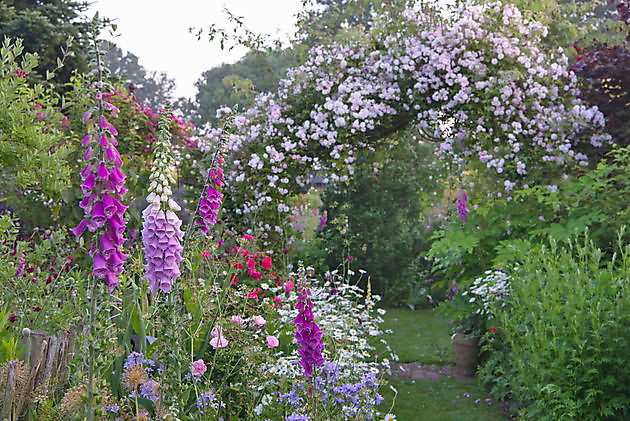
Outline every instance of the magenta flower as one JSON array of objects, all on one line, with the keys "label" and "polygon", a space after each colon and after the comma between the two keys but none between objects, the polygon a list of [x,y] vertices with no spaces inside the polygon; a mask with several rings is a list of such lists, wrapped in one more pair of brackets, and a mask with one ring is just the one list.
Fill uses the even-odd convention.
[{"label": "magenta flower", "polygon": [[462,222],[466,222],[465,221],[469,212],[467,207],[468,203],[468,198],[467,193],[463,192],[458,195],[456,204],[456,208],[460,218]]},{"label": "magenta flower", "polygon": [[[113,136],[118,131],[102,116],[93,119],[91,111],[87,111],[83,116],[83,121],[95,129],[84,137],[81,143],[86,149],[83,158],[86,164],[81,172],[82,182],[81,186],[84,196],[78,205],[83,209],[85,216],[71,231],[77,239],[82,236],[87,229],[90,233],[94,233],[94,240],[88,252],[93,260],[93,276],[105,280],[110,292],[119,284],[118,275],[122,272],[124,262],[127,257],[121,250],[125,239],[123,235],[126,224],[123,219],[127,207],[120,202],[127,189],[124,187],[126,176],[119,168],[122,164],[122,160],[104,160],[103,157],[108,153],[119,156],[115,146],[96,140],[103,138],[107,139],[107,135]],[[111,151],[107,153],[104,147],[108,147]]]},{"label": "magenta flower", "polygon": [[309,290],[301,289],[296,306],[298,310],[298,315],[294,320],[296,327],[295,337],[300,348],[298,351],[300,358],[300,364],[304,370],[304,375],[310,377],[314,366],[321,366],[324,362],[322,351],[324,347],[321,339],[322,335],[320,329],[314,320],[314,316],[312,311],[313,305],[312,301],[308,299]]},{"label": "magenta flower", "polygon": [[220,155],[218,156],[216,170],[210,170],[209,173],[208,187],[207,187],[204,195],[201,199],[199,205],[199,213],[202,220],[197,222],[201,227],[202,232],[207,234],[211,226],[214,226],[217,222],[217,216],[223,200],[223,195],[219,190],[220,187],[224,186],[224,175],[223,170],[221,167],[224,163],[224,158]]}]

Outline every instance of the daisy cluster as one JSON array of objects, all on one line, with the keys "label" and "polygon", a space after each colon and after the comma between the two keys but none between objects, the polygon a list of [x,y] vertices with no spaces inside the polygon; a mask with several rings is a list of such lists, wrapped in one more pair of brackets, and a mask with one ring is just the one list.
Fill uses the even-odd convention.
[{"label": "daisy cluster", "polygon": [[462,294],[469,297],[469,302],[476,304],[479,308],[476,312],[477,314],[486,315],[491,311],[491,306],[499,304],[503,305],[502,300],[510,295],[511,287],[510,283],[511,277],[505,273],[500,271],[489,271],[484,272],[484,276],[475,279],[475,280],[469,289]]}]

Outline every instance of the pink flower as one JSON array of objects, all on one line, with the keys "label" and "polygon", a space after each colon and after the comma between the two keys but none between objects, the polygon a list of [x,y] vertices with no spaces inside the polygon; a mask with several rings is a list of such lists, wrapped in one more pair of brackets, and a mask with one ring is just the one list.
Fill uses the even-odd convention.
[{"label": "pink flower", "polygon": [[273,301],[279,303],[281,302],[281,298],[278,296],[277,296],[273,298]]},{"label": "pink flower", "polygon": [[202,255],[205,258],[209,258],[210,256],[210,252],[208,251],[204,251],[203,250]]},{"label": "pink flower", "polygon": [[215,325],[211,331],[211,336],[215,337],[219,336],[223,336],[223,331],[222,327],[217,325],[216,327]]},{"label": "pink flower", "polygon": [[213,337],[210,341],[210,345],[214,348],[216,349],[223,348],[227,347],[229,341],[226,339],[221,335]]},{"label": "pink flower", "polygon": [[274,348],[278,346],[279,344],[279,340],[274,336],[267,336],[266,338],[267,344],[269,348]]},{"label": "pink flower", "polygon": [[232,316],[231,321],[236,324],[240,324],[239,325],[244,323],[244,319],[241,317],[237,315],[233,315],[235,316]]},{"label": "pink flower", "polygon": [[191,374],[196,377],[200,377],[206,372],[207,368],[207,367],[202,359],[192,362],[191,367]]},{"label": "pink flower", "polygon": [[255,238],[252,235],[246,234],[241,237],[246,240],[251,240]]},{"label": "pink flower", "polygon": [[261,316],[254,316],[250,319],[258,326],[263,326],[266,324],[266,320]]},{"label": "pink flower", "polygon": [[266,256],[262,261],[261,264],[264,270],[270,270],[272,267],[272,260],[270,256]]},{"label": "pink flower", "polygon": [[294,282],[292,281],[287,281],[285,284],[285,293],[290,293],[294,288]]}]

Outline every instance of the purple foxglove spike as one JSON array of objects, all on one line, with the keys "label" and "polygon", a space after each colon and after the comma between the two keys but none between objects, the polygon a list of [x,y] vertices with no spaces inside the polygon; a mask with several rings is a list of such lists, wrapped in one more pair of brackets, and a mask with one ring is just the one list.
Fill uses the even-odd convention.
[{"label": "purple foxglove spike", "polygon": [[77,226],[71,229],[71,231],[77,240],[79,239],[79,238],[83,233],[87,227],[88,223],[86,219],[82,219]]},{"label": "purple foxglove spike", "polygon": [[99,138],[99,143],[102,148],[107,148],[109,144],[107,137],[105,135],[101,135]]},{"label": "purple foxglove spike", "polygon": [[92,114],[91,111],[86,111],[82,116],[82,122],[85,124],[87,124],[90,119]]},{"label": "purple foxglove spike", "polygon": [[92,139],[92,135],[88,134],[82,139],[81,144],[82,146],[86,146],[90,143]]},{"label": "purple foxglove spike", "polygon": [[118,144],[118,141],[116,137],[112,134],[110,136],[110,143],[115,146],[119,145]]},{"label": "purple foxglove spike", "polygon": [[109,175],[109,172],[107,168],[104,164],[100,164],[97,169],[97,175],[100,180],[104,180],[108,179]]}]

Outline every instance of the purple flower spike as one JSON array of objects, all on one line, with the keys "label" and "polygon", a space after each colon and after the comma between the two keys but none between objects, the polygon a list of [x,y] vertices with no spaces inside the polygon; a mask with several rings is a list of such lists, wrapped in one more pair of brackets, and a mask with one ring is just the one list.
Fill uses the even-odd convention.
[{"label": "purple flower spike", "polygon": [[201,199],[199,205],[199,213],[201,217],[201,221],[198,222],[203,233],[207,234],[211,227],[217,223],[217,216],[223,200],[223,195],[217,188],[224,186],[224,174],[221,167],[224,163],[223,157],[219,155],[217,162],[217,169],[209,171],[209,185],[206,190],[205,194]]},{"label": "purple flower spike", "polygon": [[[75,227],[70,230],[77,239],[83,235],[86,230],[94,234],[94,239],[89,252],[93,259],[93,275],[100,279],[104,279],[110,292],[119,284],[118,275],[122,272],[124,262],[127,256],[120,251],[125,240],[123,236],[125,225],[123,217],[127,207],[122,205],[119,200],[126,191],[124,187],[125,177],[119,167],[123,163],[113,143],[108,141],[106,133],[114,134],[117,130],[101,115],[97,120],[101,123],[82,139],[82,145],[87,147],[83,157],[87,163],[81,172],[82,182],[81,186],[84,196],[79,204],[85,214],[83,220]],[[88,110],[83,117],[84,122],[92,127],[96,121]],[[107,160],[102,160],[103,156],[107,156]]]},{"label": "purple flower spike", "polygon": [[298,351],[300,358],[300,365],[303,367],[305,376],[312,376],[312,371],[314,366],[320,366],[325,363],[321,352],[324,347],[321,338],[322,334],[320,329],[314,320],[314,316],[312,311],[313,305],[312,301],[308,299],[309,290],[303,289],[300,293],[296,306],[298,310],[298,315],[294,320],[296,327],[295,337],[300,348]]}]

